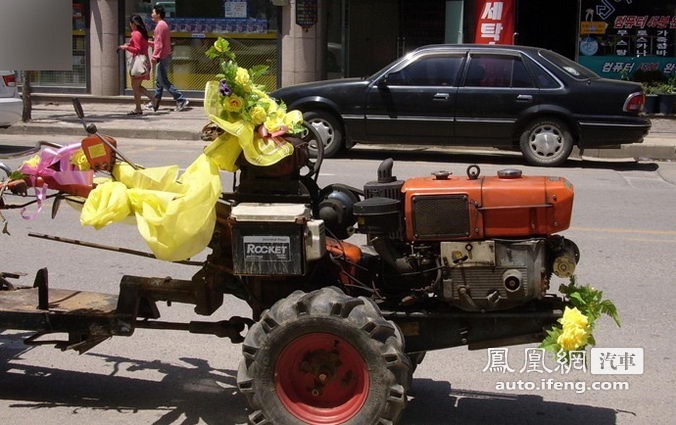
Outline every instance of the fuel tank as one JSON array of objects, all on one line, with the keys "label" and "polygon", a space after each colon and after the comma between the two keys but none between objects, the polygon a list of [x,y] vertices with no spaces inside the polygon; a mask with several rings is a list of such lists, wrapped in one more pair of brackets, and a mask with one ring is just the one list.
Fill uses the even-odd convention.
[{"label": "fuel tank", "polygon": [[573,185],[564,177],[542,176],[524,176],[520,170],[507,169],[498,171],[497,176],[454,176],[447,172],[436,172],[430,177],[413,178],[406,181],[401,189],[404,199],[404,207],[406,238],[410,241],[472,240],[504,237],[511,238],[553,234],[569,228],[571,219],[574,191]]}]

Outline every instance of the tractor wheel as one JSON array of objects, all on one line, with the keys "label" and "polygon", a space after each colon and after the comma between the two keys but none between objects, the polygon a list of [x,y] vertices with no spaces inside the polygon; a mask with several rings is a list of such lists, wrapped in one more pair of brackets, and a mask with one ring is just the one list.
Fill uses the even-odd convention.
[{"label": "tractor wheel", "polygon": [[348,296],[335,287],[327,287],[310,293],[296,292],[272,306],[249,331],[243,345],[244,358],[240,364],[237,380],[240,391],[245,395],[253,411],[249,418],[251,424],[395,424],[405,406],[410,363],[403,350],[401,333],[393,322],[384,319],[376,305],[369,298]]},{"label": "tractor wheel", "polygon": [[408,353],[408,357],[410,361],[412,366],[411,369],[411,373],[414,373],[417,368],[418,365],[421,364],[426,355],[427,351],[419,351],[421,352]]}]

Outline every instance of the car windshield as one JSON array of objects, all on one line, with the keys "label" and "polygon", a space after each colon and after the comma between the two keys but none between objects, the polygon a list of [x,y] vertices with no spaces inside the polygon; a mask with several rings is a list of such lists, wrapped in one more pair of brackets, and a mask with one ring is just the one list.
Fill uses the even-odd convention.
[{"label": "car windshield", "polygon": [[544,58],[571,76],[578,79],[595,78],[600,78],[600,76],[591,70],[553,51],[542,50],[538,53]]}]

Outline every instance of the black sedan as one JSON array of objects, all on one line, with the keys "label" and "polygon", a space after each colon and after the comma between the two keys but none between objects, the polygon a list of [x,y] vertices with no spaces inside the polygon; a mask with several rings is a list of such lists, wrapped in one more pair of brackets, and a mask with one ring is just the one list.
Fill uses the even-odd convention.
[{"label": "black sedan", "polygon": [[533,165],[554,166],[564,163],[576,144],[581,150],[641,142],[650,129],[650,120],[640,115],[645,99],[641,84],[602,78],[590,70],[552,51],[535,47],[484,45],[432,45],[416,49],[369,77],[321,81],[286,87],[276,90],[272,96],[285,102],[289,109],[299,109],[322,136],[327,157],[359,143],[424,144],[451,146],[473,146],[520,149],[527,161]]}]

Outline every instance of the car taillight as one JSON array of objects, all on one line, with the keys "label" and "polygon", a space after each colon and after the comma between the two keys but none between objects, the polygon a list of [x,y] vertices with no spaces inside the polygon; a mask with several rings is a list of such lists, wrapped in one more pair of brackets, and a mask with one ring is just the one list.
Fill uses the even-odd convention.
[{"label": "car taillight", "polygon": [[15,87],[16,85],[16,78],[14,74],[10,74],[12,75],[3,75],[2,77],[6,86],[11,87]]},{"label": "car taillight", "polygon": [[645,103],[645,97],[644,93],[640,92],[637,92],[630,94],[625,102],[623,109],[626,112],[635,112],[637,113],[642,111]]}]

